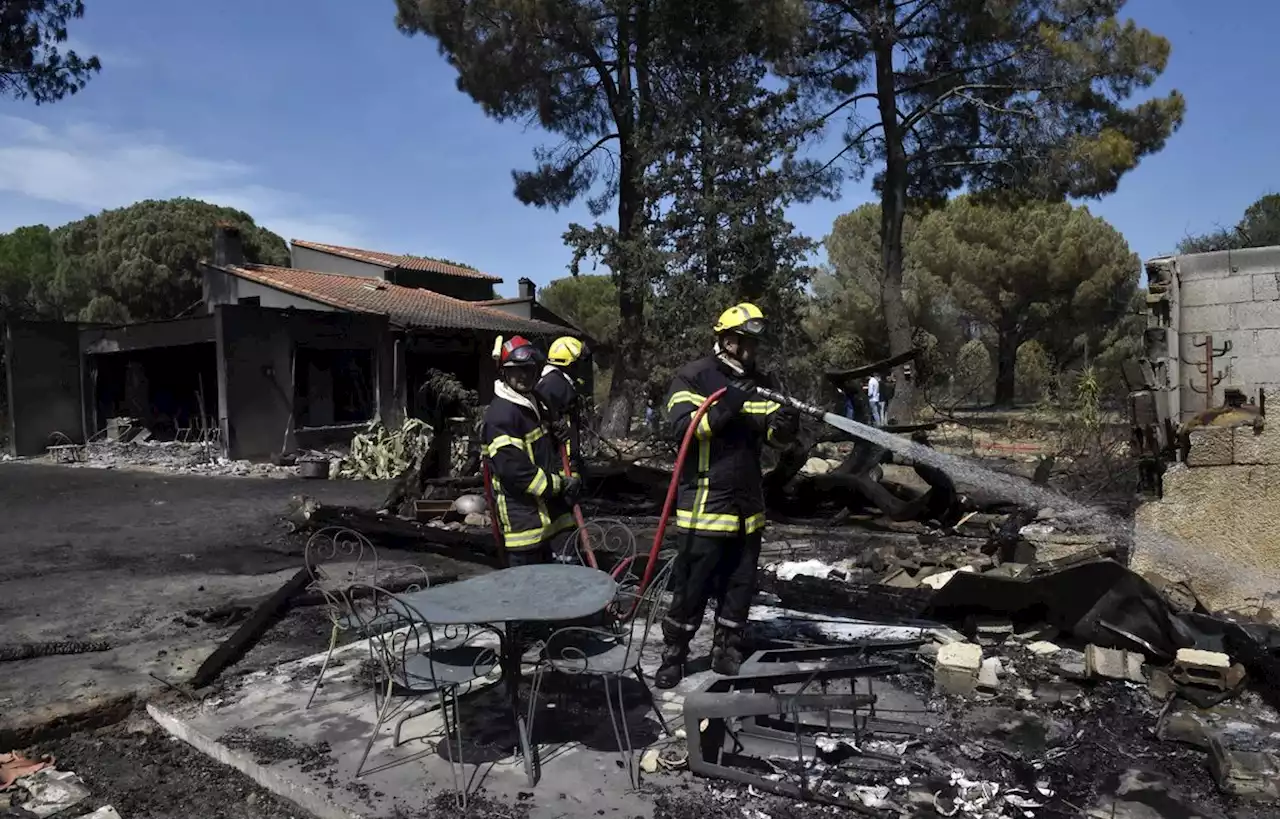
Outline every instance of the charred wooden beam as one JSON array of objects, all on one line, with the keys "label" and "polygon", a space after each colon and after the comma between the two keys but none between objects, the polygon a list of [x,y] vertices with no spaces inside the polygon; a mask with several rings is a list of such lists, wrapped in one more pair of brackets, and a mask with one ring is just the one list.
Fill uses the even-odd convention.
[{"label": "charred wooden beam", "polygon": [[928,589],[911,589],[891,587],[873,583],[831,580],[807,576],[798,576],[789,580],[782,580],[770,572],[759,572],[759,590],[776,595],[784,607],[814,613],[883,620],[887,617],[903,619],[916,619],[927,609],[933,593]]}]

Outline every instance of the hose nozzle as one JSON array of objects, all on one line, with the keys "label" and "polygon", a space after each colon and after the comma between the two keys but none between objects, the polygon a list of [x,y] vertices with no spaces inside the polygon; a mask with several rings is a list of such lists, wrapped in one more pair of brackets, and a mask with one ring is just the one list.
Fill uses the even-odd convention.
[{"label": "hose nozzle", "polygon": [[827,413],[821,408],[808,404],[776,391],[760,387],[756,387],[755,391],[757,395],[767,400],[791,407],[801,412],[817,419],[822,420]]}]

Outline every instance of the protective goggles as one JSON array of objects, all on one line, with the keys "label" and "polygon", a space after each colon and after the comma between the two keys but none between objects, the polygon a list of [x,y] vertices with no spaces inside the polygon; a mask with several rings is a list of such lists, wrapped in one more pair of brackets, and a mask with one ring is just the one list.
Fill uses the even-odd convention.
[{"label": "protective goggles", "polygon": [[765,334],[767,327],[767,323],[765,319],[761,318],[750,318],[737,327],[733,328],[733,332],[737,332],[741,334],[758,338]]}]

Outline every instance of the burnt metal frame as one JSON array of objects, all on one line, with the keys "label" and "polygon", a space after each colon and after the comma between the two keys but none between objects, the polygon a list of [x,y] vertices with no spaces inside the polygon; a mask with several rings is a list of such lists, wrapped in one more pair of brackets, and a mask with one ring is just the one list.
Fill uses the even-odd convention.
[{"label": "burnt metal frame", "polygon": [[[875,711],[876,697],[871,686],[872,677],[909,672],[910,668],[894,661],[865,662],[868,653],[912,649],[923,642],[918,640],[821,647],[757,651],[743,664],[741,676],[713,680],[685,699],[684,709],[690,769],[694,774],[736,782],[781,795],[832,804],[870,815],[882,814],[857,802],[820,793],[810,788],[804,767],[806,754],[817,756],[813,734],[820,730],[852,730],[856,742],[866,731],[918,736],[925,727],[916,723],[879,719]],[[724,754],[764,758],[795,753],[800,784],[769,779],[757,773],[723,764]],[[825,694],[828,682],[847,679],[856,690],[857,679],[868,679],[867,693]],[[900,761],[863,750],[861,757],[890,763]],[[804,693],[815,682],[822,687],[824,694]],[[797,692],[778,692],[780,686],[798,686]],[[805,719],[806,714],[823,713],[821,720]],[[701,730],[702,721],[709,722],[705,731]]]}]

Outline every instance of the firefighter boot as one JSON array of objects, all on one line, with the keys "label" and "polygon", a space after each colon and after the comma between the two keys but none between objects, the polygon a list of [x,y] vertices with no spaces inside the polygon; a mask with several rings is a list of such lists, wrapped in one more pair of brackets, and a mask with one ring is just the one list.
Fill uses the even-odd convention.
[{"label": "firefighter boot", "polygon": [[741,649],[741,631],[717,626],[714,636],[712,652],[712,669],[715,673],[727,676],[737,676],[744,658]]},{"label": "firefighter boot", "polygon": [[659,668],[655,674],[654,683],[657,688],[666,690],[674,687],[680,682],[684,675],[684,665],[688,658],[690,635],[668,633],[664,628],[664,647]]}]

